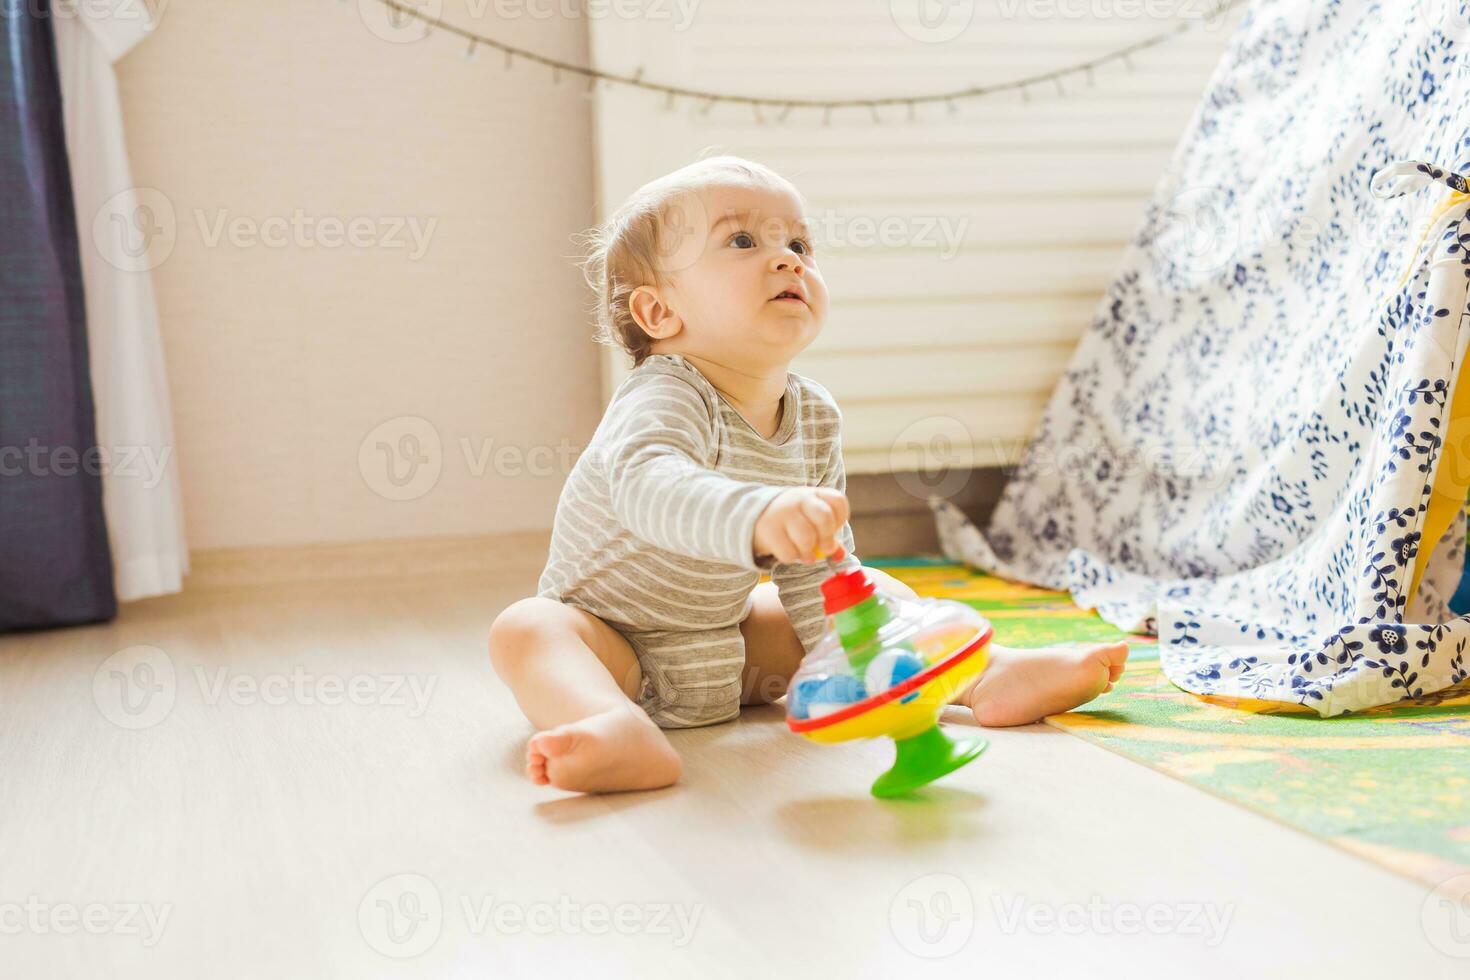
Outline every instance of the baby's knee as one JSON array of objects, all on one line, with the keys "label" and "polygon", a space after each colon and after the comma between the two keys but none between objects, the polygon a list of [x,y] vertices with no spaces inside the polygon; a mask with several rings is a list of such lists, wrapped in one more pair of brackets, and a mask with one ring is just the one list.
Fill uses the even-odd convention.
[{"label": "baby's knee", "polygon": [[561,612],[561,603],[544,597],[536,596],[522,599],[509,606],[498,615],[491,626],[489,636],[489,653],[493,666],[502,675],[534,651],[539,643],[554,626]]}]

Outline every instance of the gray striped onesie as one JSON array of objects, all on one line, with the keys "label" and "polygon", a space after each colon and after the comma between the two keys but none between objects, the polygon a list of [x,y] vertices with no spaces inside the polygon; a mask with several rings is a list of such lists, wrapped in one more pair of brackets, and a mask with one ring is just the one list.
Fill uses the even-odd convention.
[{"label": "gray striped onesie", "polygon": [[[789,373],[777,432],[769,441],[761,436],[681,354],[648,356],[619,386],[590,443],[570,473],[556,509],[549,560],[538,583],[538,594],[586,609],[625,635],[639,660],[644,682],[639,702],[661,728],[693,727],[730,720],[738,715],[745,656],[740,624],[750,612],[750,594],[767,568],[803,646],[810,652],[825,628],[820,584],[835,568],[832,562],[773,564],[768,555],[758,562],[751,546],[756,521],[773,498],[790,486],[822,486],[845,492],[838,409],[827,389],[801,376]],[[850,527],[844,525],[838,539],[849,554],[840,567],[856,564]]]}]

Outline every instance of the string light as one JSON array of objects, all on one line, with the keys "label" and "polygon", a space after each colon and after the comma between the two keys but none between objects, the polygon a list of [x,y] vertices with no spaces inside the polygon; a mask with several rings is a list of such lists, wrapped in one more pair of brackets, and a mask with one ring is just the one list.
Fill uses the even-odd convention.
[{"label": "string light", "polygon": [[[605,71],[553,58],[462,28],[422,11],[409,0],[377,0],[387,8],[389,22],[397,29],[412,19],[422,23],[424,38],[437,31],[462,38],[467,44],[465,61],[473,61],[480,46],[503,52],[505,70],[513,68],[516,57],[551,69],[553,82],[559,86],[564,71],[587,79],[588,97],[600,83],[625,85],[665,95],[665,110],[672,110],[680,96],[701,103],[700,115],[708,115],[716,103],[749,105],[758,124],[767,121],[762,109],[775,109],[782,123],[797,108],[821,109],[824,125],[830,125],[835,109],[866,107],[874,123],[883,123],[882,107],[904,107],[908,121],[916,121],[918,105],[944,103],[951,115],[958,113],[957,100],[978,98],[1006,91],[1019,91],[1023,102],[1031,101],[1030,86],[1051,81],[1061,96],[1067,95],[1064,78],[1083,75],[1088,87],[1095,85],[1095,67],[1121,61],[1129,71],[1135,70],[1133,55],[1161,44],[1193,28],[1202,21],[1194,18],[1110,53],[1064,68],[986,86],[918,95],[900,95],[881,97],[792,100],[717,92],[645,80],[642,65],[631,75]],[[1250,0],[1217,0],[1211,20],[1245,5]]]}]

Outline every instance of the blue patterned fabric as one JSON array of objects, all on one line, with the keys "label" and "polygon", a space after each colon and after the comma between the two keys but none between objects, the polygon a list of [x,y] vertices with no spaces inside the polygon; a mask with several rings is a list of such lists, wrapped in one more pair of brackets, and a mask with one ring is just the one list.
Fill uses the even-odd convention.
[{"label": "blue patterned fabric", "polygon": [[1416,242],[1455,185],[1452,177],[1397,167],[1392,201],[1373,196],[1369,180],[1406,157],[1470,169],[1470,4],[1454,0],[1373,3],[1258,0],[1236,31],[1091,324],[983,535],[949,504],[934,501],[946,554],[1009,577],[1073,591],[1074,599],[1123,629],[1157,632],[1166,674],[1186,691],[1303,703],[1329,716],[1440,689],[1466,678],[1470,621],[1447,608],[1464,564],[1466,529],[1461,509],[1432,552],[1417,591],[1411,586],[1428,509],[1444,452],[1450,400],[1468,339],[1469,203],[1455,204]]},{"label": "blue patterned fabric", "polygon": [[49,3],[39,0],[12,6],[0,20],[0,631],[87,622],[111,618],[116,612],[111,557],[103,513],[78,244]]}]

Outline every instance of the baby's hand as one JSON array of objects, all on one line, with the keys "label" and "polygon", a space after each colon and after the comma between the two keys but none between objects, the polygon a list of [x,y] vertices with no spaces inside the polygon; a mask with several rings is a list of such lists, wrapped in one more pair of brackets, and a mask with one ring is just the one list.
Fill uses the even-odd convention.
[{"label": "baby's hand", "polygon": [[817,561],[820,555],[832,554],[840,547],[836,536],[849,519],[849,504],[844,494],[831,489],[799,487],[789,489],[776,496],[763,512],[756,523],[752,543],[756,556],[771,555],[780,563]]}]

